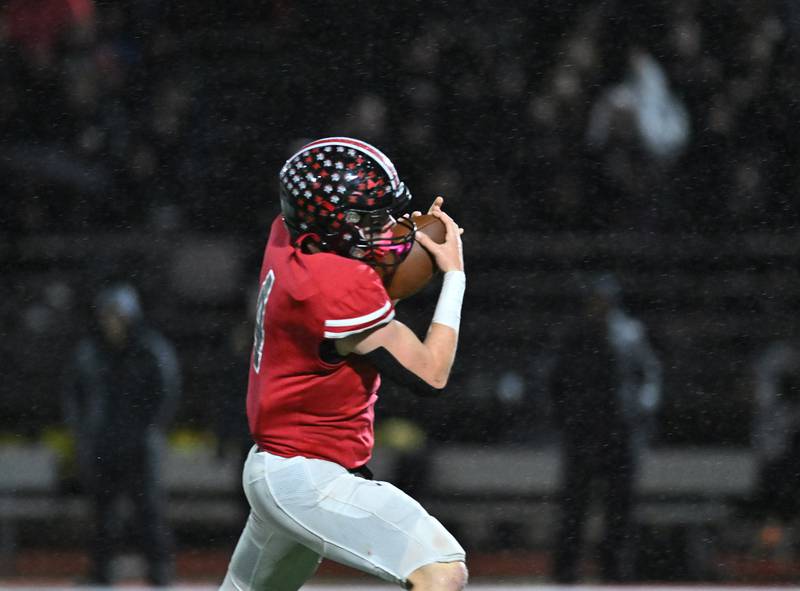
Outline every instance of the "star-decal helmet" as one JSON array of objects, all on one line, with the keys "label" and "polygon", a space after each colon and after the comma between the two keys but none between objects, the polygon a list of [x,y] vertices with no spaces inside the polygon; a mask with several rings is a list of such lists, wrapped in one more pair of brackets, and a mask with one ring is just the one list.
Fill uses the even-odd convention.
[{"label": "star-decal helmet", "polygon": [[[311,240],[322,250],[361,260],[375,266],[389,267],[399,264],[410,251],[415,235],[413,223],[400,216],[411,201],[411,193],[400,180],[393,164],[381,151],[366,142],[346,137],[333,137],[316,140],[306,145],[286,161],[279,174],[282,215],[295,241]],[[410,230],[397,236],[393,236],[392,227],[397,223],[407,225]]]}]

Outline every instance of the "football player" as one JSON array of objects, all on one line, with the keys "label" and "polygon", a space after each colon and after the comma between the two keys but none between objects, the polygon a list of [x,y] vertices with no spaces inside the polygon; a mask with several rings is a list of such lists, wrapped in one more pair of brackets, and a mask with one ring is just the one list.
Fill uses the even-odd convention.
[{"label": "football player", "polygon": [[376,270],[400,264],[416,238],[413,231],[396,238],[391,230],[395,223],[413,224],[402,215],[412,197],[389,160],[379,149],[356,139],[337,137],[312,141],[287,160],[279,175],[282,214],[273,221],[263,260],[247,400],[249,427],[255,443],[243,467],[243,485],[252,510],[233,555],[221,589],[245,591],[296,590],[311,577],[324,557],[418,591],[462,589],[466,583],[465,552],[455,538],[416,501],[388,482],[373,481],[367,465],[373,449],[373,416],[381,375],[400,381],[423,394],[437,393],[446,385],[455,356],[465,282],[460,227],[441,209],[442,199],[437,198],[429,211],[446,225],[446,240],[440,245],[419,231],[416,241],[430,252],[445,277],[427,337],[422,341],[407,327],[395,319],[394,306]]}]

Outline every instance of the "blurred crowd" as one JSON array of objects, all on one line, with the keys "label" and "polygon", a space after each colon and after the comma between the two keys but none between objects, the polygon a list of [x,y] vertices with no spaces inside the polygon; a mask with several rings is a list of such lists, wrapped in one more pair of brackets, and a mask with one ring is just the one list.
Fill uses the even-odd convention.
[{"label": "blurred crowd", "polygon": [[[6,194],[0,202],[0,257],[19,265],[0,289],[0,360],[7,370],[0,388],[0,414],[27,436],[60,419],[54,390],[77,337],[100,332],[88,309],[96,294],[112,280],[129,281],[141,289],[152,323],[176,342],[185,381],[178,424],[215,433],[220,447],[247,448],[242,399],[249,351],[253,285],[268,223],[278,211],[277,172],[288,154],[306,138],[346,134],[371,141],[390,155],[422,210],[438,193],[469,236],[527,236],[646,233],[670,245],[677,235],[708,237],[794,232],[800,222],[797,126],[800,77],[800,4],[795,0],[637,0],[578,0],[522,3],[397,1],[390,3],[339,2],[136,0],[0,0],[0,179]],[[405,487],[424,486],[427,450],[442,440],[510,444],[553,443],[561,416],[606,421],[592,386],[608,381],[606,413],[632,404],[613,400],[618,364],[630,358],[610,335],[638,335],[626,348],[632,352],[652,325],[633,320],[642,311],[676,314],[677,290],[633,301],[630,320],[620,305],[614,321],[589,323],[580,341],[602,345],[550,350],[567,315],[580,316],[581,305],[565,285],[546,305],[518,297],[543,277],[526,268],[506,277],[493,267],[501,257],[474,249],[468,264],[492,270],[509,283],[468,292],[464,321],[506,311],[498,326],[470,326],[452,382],[463,402],[434,401],[425,414],[404,393],[385,387],[381,411],[395,419],[379,437],[403,452]],[[774,492],[774,474],[800,473],[800,418],[795,340],[782,335],[738,334],[698,309],[667,337],[663,321],[650,332],[665,375],[664,409],[660,407],[661,364],[642,364],[651,396],[648,412],[634,418],[638,428],[660,417],[673,433],[654,433],[668,443],[752,443],[761,467],[759,495],[744,510],[760,515],[769,506],[784,520],[797,515],[796,477]],[[781,322],[774,292],[786,287],[785,302],[797,301],[772,261],[756,261],[779,278],[751,293],[743,275],[730,279],[729,314]],[[67,259],[59,249],[77,236],[128,234],[165,241],[162,247],[121,260],[101,251]],[[608,497],[628,510],[637,434],[625,423],[597,448],[617,447],[618,487]],[[543,394],[562,364],[562,375],[596,376],[586,384],[562,383],[561,390],[584,390],[587,407],[560,408]],[[712,266],[701,260],[682,276],[700,308],[716,297],[689,284]],[[705,342],[691,337],[707,329],[728,339],[729,350],[705,351]],[[582,469],[589,480],[575,484],[574,508],[585,504],[596,473]],[[561,552],[561,580],[574,580],[577,556]],[[570,531],[583,525],[567,511],[562,545],[577,547]],[[429,310],[421,304],[408,323],[427,327]],[[529,312],[553,312],[550,326],[519,316]],[[607,568],[613,572],[620,557],[609,551]],[[730,382],[705,385],[723,372]],[[564,396],[560,403],[581,403],[581,396]],[[626,526],[628,513],[607,517]],[[729,278],[746,268],[737,258]],[[574,465],[595,459],[573,454]],[[610,530],[608,545],[623,551]],[[699,365],[699,378],[686,368]]]},{"label": "blurred crowd", "polygon": [[0,126],[3,130],[0,175],[11,197],[2,201],[3,229],[16,233],[158,226],[263,233],[263,223],[276,209],[276,169],[294,142],[306,137],[340,132],[363,137],[385,148],[422,202],[439,192],[453,197],[451,206],[470,229],[712,231],[794,227],[798,216],[794,133],[798,60],[795,2],[672,1],[627,2],[598,0],[508,5],[479,2],[424,5],[409,0],[378,8],[347,2],[310,8],[286,2],[189,3],[172,0],[97,2],[90,0],[4,0],[2,7]]},{"label": "blurred crowd", "polygon": [[[248,345],[245,313],[240,308],[250,287],[240,258],[256,269],[268,223],[277,212],[277,171],[291,149],[305,138],[341,134],[368,139],[391,156],[422,209],[435,194],[445,194],[447,207],[473,236],[485,237],[519,230],[522,237],[575,232],[724,235],[792,231],[800,214],[798,167],[791,165],[797,152],[798,8],[791,0],[740,3],[721,0],[577,1],[508,6],[481,2],[423,4],[407,0],[380,7],[347,1],[308,7],[296,3],[244,1],[229,6],[211,2],[56,0],[0,0],[0,69],[4,90],[0,102],[0,174],[7,197],[0,202],[0,230],[10,238],[5,253],[24,261],[16,278],[3,288],[7,335],[0,352],[16,371],[4,388],[49,391],[58,369],[41,372],[34,354],[22,355],[15,342],[59,357],[59,344],[84,330],[82,306],[110,279],[134,281],[187,358],[190,420],[212,422],[220,416],[205,394],[241,381]],[[454,380],[469,396],[501,398],[515,421],[480,431],[441,419],[434,427],[454,438],[531,440],[545,432],[531,427],[548,409],[528,404],[550,327],[537,325],[523,347],[508,352],[509,367],[497,370],[494,359],[481,359],[478,341],[463,345],[465,364]],[[71,237],[120,232],[157,237],[173,231],[173,261],[155,251],[132,260],[101,260],[105,252],[63,265],[58,241],[36,249],[39,237]],[[251,247],[246,255],[177,237],[193,234],[232,236]],[[511,289],[495,296],[516,310],[528,305]],[[558,298],[548,304],[559,312],[570,298]],[[475,269],[490,249],[470,255]],[[636,302],[639,311],[667,300]],[[728,409],[718,397],[708,407]],[[194,272],[201,265],[209,280]]]}]

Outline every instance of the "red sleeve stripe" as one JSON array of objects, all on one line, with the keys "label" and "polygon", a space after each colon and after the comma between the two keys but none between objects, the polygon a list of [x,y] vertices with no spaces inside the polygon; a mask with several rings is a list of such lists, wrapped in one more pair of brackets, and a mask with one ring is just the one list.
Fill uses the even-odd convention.
[{"label": "red sleeve stripe", "polygon": [[368,325],[362,326],[358,328],[344,332],[334,332],[324,331],[324,338],[335,339],[342,338],[356,334],[388,323],[394,318],[395,314],[393,309],[388,315]]},{"label": "red sleeve stripe", "polygon": [[370,322],[384,315],[391,307],[391,302],[387,300],[382,307],[368,314],[353,318],[329,320],[325,320],[325,327],[351,327]]},{"label": "red sleeve stripe", "polygon": [[389,308],[384,314],[373,320],[359,325],[351,325],[342,329],[327,331],[324,332],[324,337],[332,339],[342,338],[378,327],[391,321],[395,317],[395,312],[393,308]]}]

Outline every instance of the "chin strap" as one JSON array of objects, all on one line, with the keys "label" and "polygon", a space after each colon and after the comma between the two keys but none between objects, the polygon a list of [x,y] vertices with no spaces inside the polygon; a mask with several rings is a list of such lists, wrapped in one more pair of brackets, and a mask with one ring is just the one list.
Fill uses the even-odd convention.
[{"label": "chin strap", "polygon": [[316,246],[322,251],[323,242],[319,234],[307,232],[299,235],[294,241],[295,247],[307,252],[307,248],[309,244]]}]

